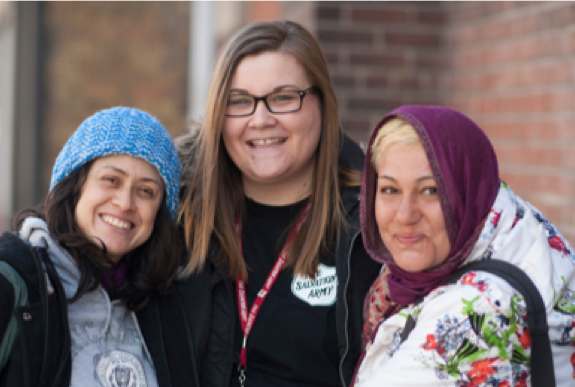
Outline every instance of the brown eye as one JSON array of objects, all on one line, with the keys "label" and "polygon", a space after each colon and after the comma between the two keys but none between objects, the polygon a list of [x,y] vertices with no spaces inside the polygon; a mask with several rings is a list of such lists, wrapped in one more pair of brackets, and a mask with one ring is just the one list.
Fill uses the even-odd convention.
[{"label": "brown eye", "polygon": [[143,196],[151,198],[155,197],[155,193],[153,189],[146,187],[142,187],[138,190],[143,194]]},{"label": "brown eye", "polygon": [[389,195],[394,194],[398,192],[397,189],[396,189],[392,187],[384,187],[380,188],[380,193],[385,195]]},{"label": "brown eye", "polygon": [[427,195],[436,196],[438,194],[437,187],[428,187],[423,190],[423,193]]}]

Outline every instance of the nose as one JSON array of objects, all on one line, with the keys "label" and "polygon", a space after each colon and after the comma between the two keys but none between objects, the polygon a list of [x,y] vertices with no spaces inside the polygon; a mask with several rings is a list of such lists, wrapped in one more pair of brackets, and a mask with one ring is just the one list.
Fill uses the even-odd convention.
[{"label": "nose", "polygon": [[134,202],[133,197],[132,190],[128,188],[122,188],[115,193],[114,200],[114,204],[119,208],[124,211],[131,211],[134,207]]},{"label": "nose", "polygon": [[412,196],[413,195],[405,194],[401,196],[401,202],[399,203],[399,207],[396,214],[396,217],[398,221],[404,224],[412,224],[416,223],[419,219],[421,214],[417,203],[417,199]]},{"label": "nose", "polygon": [[261,101],[257,101],[255,111],[251,116],[250,123],[250,127],[263,128],[267,126],[273,125],[275,121],[273,114],[269,111],[266,105],[263,100],[259,100]]}]

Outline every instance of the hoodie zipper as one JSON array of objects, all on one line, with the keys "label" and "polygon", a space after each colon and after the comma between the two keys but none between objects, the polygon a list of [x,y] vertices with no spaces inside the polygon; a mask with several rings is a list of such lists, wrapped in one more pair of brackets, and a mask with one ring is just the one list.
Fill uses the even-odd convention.
[{"label": "hoodie zipper", "polygon": [[346,387],[346,385],[343,373],[343,365],[344,361],[348,354],[349,350],[349,341],[348,324],[349,316],[347,298],[347,294],[349,282],[351,274],[351,253],[356,240],[361,231],[358,231],[351,239],[350,247],[348,253],[347,259],[348,271],[343,293],[343,297],[345,316],[344,332],[345,334],[345,351],[340,361],[339,369],[341,382],[343,387]]}]

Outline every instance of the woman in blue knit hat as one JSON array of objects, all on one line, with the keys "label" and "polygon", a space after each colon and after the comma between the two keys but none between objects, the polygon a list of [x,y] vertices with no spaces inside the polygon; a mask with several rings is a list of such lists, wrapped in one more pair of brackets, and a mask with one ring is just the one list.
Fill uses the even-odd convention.
[{"label": "woman in blue knit hat", "polygon": [[179,265],[179,238],[173,219],[177,205],[181,168],[178,155],[170,136],[157,119],[137,109],[119,107],[101,111],[84,121],[64,146],[54,165],[49,193],[42,208],[24,210],[14,220],[15,233],[4,233],[0,241],[0,386],[75,386],[79,387],[148,386],[197,385],[191,338],[187,328],[185,310],[176,293],[169,291]]}]

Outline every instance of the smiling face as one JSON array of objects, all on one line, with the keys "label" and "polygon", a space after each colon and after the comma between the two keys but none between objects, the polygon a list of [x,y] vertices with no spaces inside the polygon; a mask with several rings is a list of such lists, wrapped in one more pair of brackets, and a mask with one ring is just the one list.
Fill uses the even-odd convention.
[{"label": "smiling face", "polygon": [[[301,109],[295,112],[278,114],[270,113],[263,102],[259,102],[254,113],[250,116],[238,117],[226,117],[223,132],[223,141],[226,149],[232,160],[241,171],[245,194],[257,201],[269,204],[285,204],[292,203],[310,194],[315,164],[315,157],[321,133],[321,110],[318,95],[311,94],[304,97]],[[304,69],[292,55],[276,52],[266,52],[261,54],[245,57],[239,64],[232,79],[230,94],[248,94],[260,96],[276,91],[287,90],[304,90],[312,86]]]},{"label": "smiling face", "polygon": [[414,272],[432,268],[445,261],[450,251],[450,244],[435,180],[425,152],[421,144],[391,145],[383,155],[377,167],[377,188],[375,200],[375,215],[382,240],[390,252],[396,264],[405,271]]},{"label": "smiling face", "polygon": [[105,245],[108,258],[113,262],[118,262],[122,256],[143,244],[151,235],[155,219],[163,197],[164,188],[163,181],[156,168],[144,160],[127,155],[111,155],[94,160],[81,191],[81,195],[75,210],[75,216],[79,229],[89,238],[93,237],[98,239]]}]

